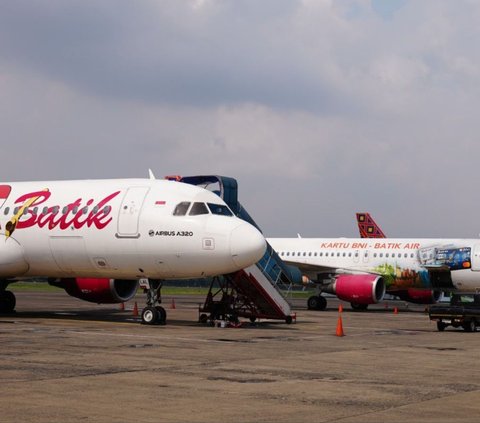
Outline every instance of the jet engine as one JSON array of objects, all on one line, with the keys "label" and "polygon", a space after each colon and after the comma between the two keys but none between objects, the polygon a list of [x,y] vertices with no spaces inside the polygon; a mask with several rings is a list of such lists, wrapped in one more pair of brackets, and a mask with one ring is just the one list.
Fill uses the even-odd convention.
[{"label": "jet engine", "polygon": [[413,288],[408,288],[408,289],[393,293],[397,295],[401,300],[417,304],[432,304],[437,303],[441,295],[441,291],[429,289]]},{"label": "jet engine", "polygon": [[133,298],[138,288],[138,280],[126,280],[102,278],[64,278],[53,282],[49,281],[50,284],[64,289],[71,296],[78,298],[82,300],[99,304],[103,303],[108,304],[120,303],[125,302]]},{"label": "jet engine", "polygon": [[355,304],[367,305],[381,302],[384,296],[386,289],[385,282],[381,276],[368,274],[343,274],[336,277],[335,281],[324,291],[334,293],[339,299]]}]

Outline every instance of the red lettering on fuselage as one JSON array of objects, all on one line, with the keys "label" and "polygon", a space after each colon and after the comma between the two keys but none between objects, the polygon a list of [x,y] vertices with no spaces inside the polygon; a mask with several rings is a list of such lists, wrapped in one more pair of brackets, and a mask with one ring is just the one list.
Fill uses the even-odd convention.
[{"label": "red lettering on fuselage", "polygon": [[47,201],[51,197],[51,192],[47,191],[39,191],[23,195],[16,200],[14,204],[20,204],[37,197],[29,206],[27,212],[18,222],[16,228],[21,229],[36,226],[42,228],[46,226],[51,230],[57,227],[62,230],[64,230],[72,226],[77,230],[85,226],[89,227],[94,226],[98,229],[103,229],[114,219],[110,216],[112,208],[107,204],[120,193],[120,190],[109,195],[97,203],[89,212],[86,208],[90,208],[94,203],[95,199],[90,199],[84,203],[81,197],[67,205],[65,209],[58,205],[49,207],[44,213],[35,213],[34,209]]}]

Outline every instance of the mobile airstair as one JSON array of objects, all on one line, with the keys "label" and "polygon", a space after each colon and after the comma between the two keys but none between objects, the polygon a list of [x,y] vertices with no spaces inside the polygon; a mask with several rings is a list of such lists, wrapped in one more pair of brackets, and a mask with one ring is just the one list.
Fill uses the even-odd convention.
[{"label": "mobile airstair", "polygon": [[[296,315],[292,314],[290,305],[286,297],[291,290],[293,284],[301,280],[301,275],[298,269],[285,265],[271,246],[267,242],[267,249],[261,260],[252,266],[234,273],[221,276],[213,279],[205,302],[199,309],[200,316],[199,321],[204,322],[218,320],[226,320],[236,324],[240,317],[248,318],[252,323],[258,319],[269,319],[284,320],[287,324],[295,320]],[[218,194],[238,217],[250,223],[261,230],[248,213],[238,201],[238,185],[235,179],[227,177],[212,175],[205,176],[191,176],[179,178],[181,182],[204,187]]]}]

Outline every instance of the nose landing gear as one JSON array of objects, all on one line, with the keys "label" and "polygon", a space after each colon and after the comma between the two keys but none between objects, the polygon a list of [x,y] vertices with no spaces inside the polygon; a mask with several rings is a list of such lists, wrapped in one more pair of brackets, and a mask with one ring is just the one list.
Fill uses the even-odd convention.
[{"label": "nose landing gear", "polygon": [[146,302],[147,306],[143,309],[141,314],[142,320],[142,324],[151,325],[165,325],[167,314],[164,308],[159,305],[161,302],[161,289],[164,283],[160,280],[141,279],[140,284],[147,296]]}]

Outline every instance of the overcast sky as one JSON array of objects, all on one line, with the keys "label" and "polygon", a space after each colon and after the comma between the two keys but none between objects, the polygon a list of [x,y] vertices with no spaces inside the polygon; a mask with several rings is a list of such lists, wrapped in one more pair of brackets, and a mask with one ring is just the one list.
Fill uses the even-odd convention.
[{"label": "overcast sky", "polygon": [[146,1],[53,0],[28,2],[2,0],[0,18],[0,130],[2,153],[2,181],[99,178],[148,177],[148,167],[159,177],[169,174],[220,174],[234,177],[239,181],[240,200],[268,236],[357,236],[355,211],[370,211],[389,237],[477,237],[480,232],[480,2],[473,0],[168,0]]}]

